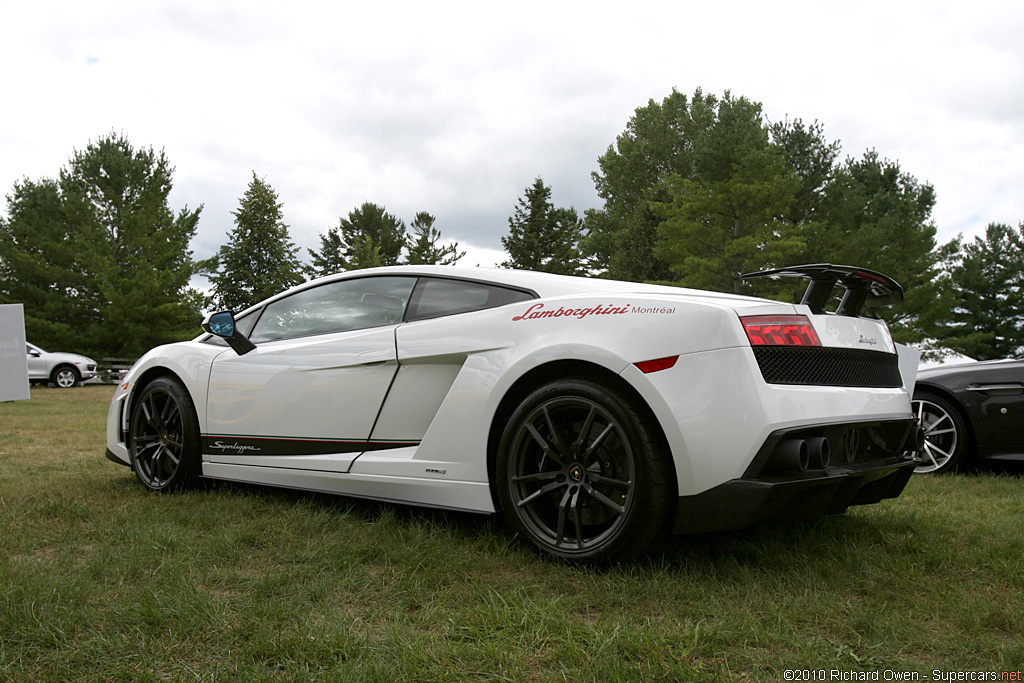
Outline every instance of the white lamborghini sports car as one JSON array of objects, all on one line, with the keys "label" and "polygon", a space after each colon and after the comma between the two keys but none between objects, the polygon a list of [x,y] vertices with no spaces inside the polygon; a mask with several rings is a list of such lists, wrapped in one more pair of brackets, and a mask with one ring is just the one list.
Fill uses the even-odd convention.
[{"label": "white lamborghini sports car", "polygon": [[[667,534],[731,530],[773,517],[808,518],[898,496],[916,466],[910,456],[921,440],[896,348],[884,322],[860,316],[862,305],[899,303],[903,290],[890,278],[864,269],[817,264],[748,275],[809,277],[807,293],[798,305],[722,293],[521,271],[429,266],[402,266],[355,271],[307,282],[236,314],[227,311],[209,315],[198,338],[153,349],[138,361],[115,392],[107,419],[107,458],[131,467],[144,487],[157,491],[178,489],[201,477],[269,485],[483,513],[501,512],[521,535],[545,553],[582,562],[621,559],[643,553]],[[836,284],[847,290],[836,312],[824,310]]]}]

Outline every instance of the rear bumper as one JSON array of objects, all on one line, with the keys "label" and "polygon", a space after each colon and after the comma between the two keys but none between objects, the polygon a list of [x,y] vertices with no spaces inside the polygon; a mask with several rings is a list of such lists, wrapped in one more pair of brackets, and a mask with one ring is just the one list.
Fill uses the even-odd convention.
[{"label": "rear bumper", "polygon": [[[674,531],[678,534],[737,530],[770,519],[805,520],[845,511],[850,506],[876,503],[900,495],[914,470],[915,462],[905,453],[904,446],[917,421],[903,419],[878,422],[834,424],[807,429],[780,430],[769,437],[743,477],[726,482],[696,495],[679,497]],[[830,464],[819,469],[784,472],[772,468],[772,457],[779,445],[788,439],[813,437],[822,435],[835,443]]]}]

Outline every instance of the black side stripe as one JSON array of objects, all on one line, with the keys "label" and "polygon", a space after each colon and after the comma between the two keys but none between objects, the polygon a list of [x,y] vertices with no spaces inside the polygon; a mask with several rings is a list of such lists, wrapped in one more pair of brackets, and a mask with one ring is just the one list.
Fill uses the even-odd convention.
[{"label": "black side stripe", "polygon": [[204,453],[219,455],[256,456],[300,456],[387,450],[419,445],[419,441],[317,439],[291,437],[276,437],[221,435],[202,435],[202,449]]}]

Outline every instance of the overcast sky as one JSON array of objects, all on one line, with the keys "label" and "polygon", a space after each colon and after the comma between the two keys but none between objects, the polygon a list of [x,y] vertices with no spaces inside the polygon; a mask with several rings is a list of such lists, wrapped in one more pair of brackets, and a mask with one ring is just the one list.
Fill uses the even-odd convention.
[{"label": "overcast sky", "polygon": [[0,193],[8,195],[17,179],[55,177],[75,150],[110,132],[123,134],[137,147],[162,148],[175,168],[172,207],[205,205],[193,249],[198,258],[211,256],[226,239],[238,202],[255,172],[276,188],[295,244],[317,248],[319,235],[364,201],[373,201],[410,223],[415,211],[430,211],[445,239],[458,240],[470,253],[462,265],[491,265],[503,258],[500,241],[517,200],[538,175],[553,188],[553,203],[582,210],[601,205],[591,178],[599,157],[623,130],[634,109],[678,91],[742,95],[762,103],[768,119],[797,118],[824,123],[826,138],[842,141],[843,156],[858,156],[871,147],[938,191],[934,220],[943,242],[962,232],[974,236],[993,220],[1015,225],[1024,219],[1024,2],[1001,2],[677,2],[518,2],[500,6],[482,2],[290,2],[191,0],[108,2],[59,0],[0,4],[0,93]]}]

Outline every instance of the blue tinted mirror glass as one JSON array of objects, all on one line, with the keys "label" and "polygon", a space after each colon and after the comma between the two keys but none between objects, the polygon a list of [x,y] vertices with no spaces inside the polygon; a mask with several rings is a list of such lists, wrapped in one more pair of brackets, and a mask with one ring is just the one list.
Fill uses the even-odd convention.
[{"label": "blue tinted mirror glass", "polygon": [[229,337],[233,336],[235,329],[233,315],[229,312],[222,312],[211,315],[208,324],[210,332],[221,337]]}]

